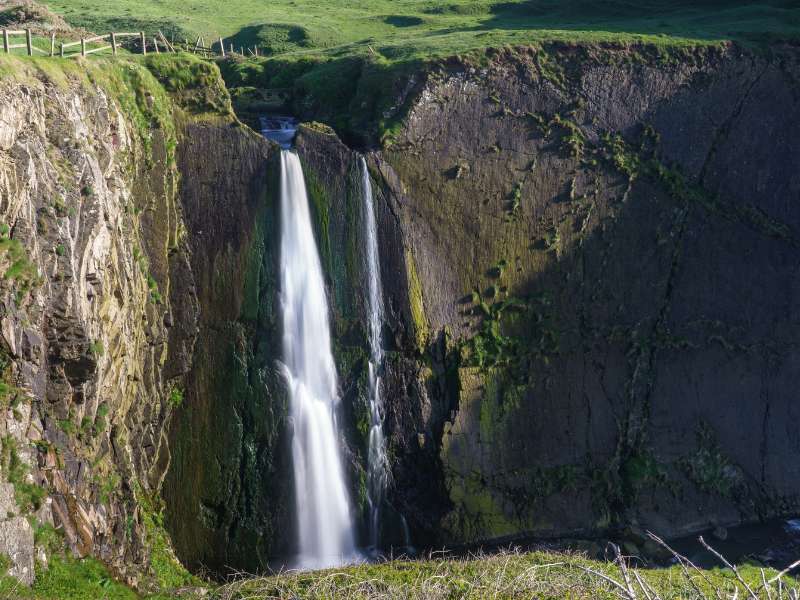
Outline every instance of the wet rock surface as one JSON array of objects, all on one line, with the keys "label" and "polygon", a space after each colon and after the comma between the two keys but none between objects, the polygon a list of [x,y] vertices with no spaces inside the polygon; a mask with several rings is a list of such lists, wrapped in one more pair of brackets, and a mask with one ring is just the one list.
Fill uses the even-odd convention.
[{"label": "wet rock surface", "polygon": [[278,148],[250,130],[218,123],[189,125],[184,133],[177,163],[183,176],[180,195],[192,251],[191,270],[197,281],[199,307],[198,336],[191,369],[186,379],[185,406],[173,423],[169,437],[173,460],[164,487],[168,525],[178,554],[190,568],[225,574],[235,568],[255,572],[266,568],[270,557],[290,553],[294,530],[287,397],[278,365],[281,351],[277,292],[279,237],[277,172],[273,160],[278,158]]}]

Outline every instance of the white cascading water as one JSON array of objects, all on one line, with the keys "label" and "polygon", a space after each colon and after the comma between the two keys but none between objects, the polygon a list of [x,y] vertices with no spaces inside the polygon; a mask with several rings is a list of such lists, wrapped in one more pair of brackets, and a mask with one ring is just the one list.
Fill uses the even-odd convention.
[{"label": "white cascading water", "polygon": [[294,429],[292,444],[299,543],[298,567],[306,569],[330,567],[357,560],[350,504],[338,445],[335,411],[338,400],[337,374],[332,353],[327,301],[320,261],[311,225],[308,201],[302,168],[297,155],[287,149],[281,152],[281,305],[283,313],[283,367],[290,394],[290,412]]},{"label": "white cascading water", "polygon": [[369,367],[370,431],[369,433],[367,487],[370,516],[369,530],[371,547],[376,549],[378,544],[380,509],[383,502],[389,473],[383,429],[383,418],[384,408],[382,396],[380,371],[383,361],[381,332],[384,316],[376,224],[371,183],[365,159],[360,157],[362,176],[363,217],[364,221],[368,283],[369,337],[371,353]]}]

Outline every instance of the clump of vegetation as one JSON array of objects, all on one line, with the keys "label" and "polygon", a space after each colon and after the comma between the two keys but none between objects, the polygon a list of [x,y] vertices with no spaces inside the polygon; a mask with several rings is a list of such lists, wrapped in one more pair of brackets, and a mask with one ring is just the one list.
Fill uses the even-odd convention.
[{"label": "clump of vegetation", "polygon": [[506,210],[507,214],[506,215],[507,220],[518,220],[521,203],[523,187],[523,181],[519,181],[515,184],[510,196],[509,194]]},{"label": "clump of vegetation", "polygon": [[[524,372],[527,368],[529,361],[540,357],[544,358],[558,351],[558,338],[549,324],[546,309],[549,303],[548,297],[544,296],[526,299],[511,297],[490,301],[486,294],[475,292],[473,296],[477,296],[478,301],[473,309],[482,319],[477,333],[462,344],[462,359],[465,365],[485,368],[508,367],[515,371]],[[528,332],[518,328],[523,324],[527,324]]]},{"label": "clump of vegetation", "polygon": [[698,426],[696,436],[697,448],[695,452],[679,460],[678,465],[683,469],[690,481],[696,484],[700,490],[729,498],[744,482],[742,473],[723,453],[714,432],[707,423],[701,422]]},{"label": "clump of vegetation", "polygon": [[173,408],[177,408],[181,406],[183,402],[184,398],[184,393],[182,389],[176,386],[173,386],[170,391],[168,398],[169,403]]},{"label": "clump of vegetation", "polygon": [[158,285],[155,279],[152,275],[148,274],[147,277],[147,283],[149,291],[149,297],[151,302],[158,305],[163,302],[163,298],[158,288]]},{"label": "clump of vegetation", "polygon": [[561,117],[559,114],[555,114],[550,126],[559,127],[563,132],[561,143],[562,147],[568,156],[579,158],[582,156],[586,142],[586,138],[583,132],[580,128],[573,120]]},{"label": "clump of vegetation", "polygon": [[478,333],[466,342],[466,346],[469,350],[467,362],[468,366],[487,367],[507,366],[518,358],[520,349],[519,340],[514,336],[503,334],[502,321],[504,314],[516,311],[523,311],[528,307],[524,302],[516,298],[510,298],[496,303],[488,304],[478,292],[479,302],[476,308],[481,314],[483,318]]},{"label": "clump of vegetation", "polygon": [[102,403],[97,409],[94,422],[94,430],[96,435],[103,432],[107,427],[107,416],[109,412],[109,407],[107,403]]},{"label": "clump of vegetation", "polygon": [[18,239],[10,239],[10,229],[7,224],[3,223],[0,228],[0,260],[4,260],[8,264],[2,278],[14,282],[17,286],[15,297],[17,304],[21,302],[34,287],[40,285],[41,281],[36,265],[29,259],[26,251]]},{"label": "clump of vegetation", "polygon": [[98,358],[104,355],[105,349],[102,340],[95,340],[89,344],[89,352],[93,357]]},{"label": "clump of vegetation", "polygon": [[65,419],[58,419],[57,421],[60,428],[63,432],[69,436],[73,436],[77,434],[78,428],[75,423],[75,415],[74,411],[71,406]]},{"label": "clump of vegetation", "polygon": [[8,481],[14,486],[15,498],[17,504],[24,513],[40,509],[44,497],[48,494],[44,488],[29,481],[29,469],[19,456],[15,439],[7,434],[2,440],[2,467]]}]

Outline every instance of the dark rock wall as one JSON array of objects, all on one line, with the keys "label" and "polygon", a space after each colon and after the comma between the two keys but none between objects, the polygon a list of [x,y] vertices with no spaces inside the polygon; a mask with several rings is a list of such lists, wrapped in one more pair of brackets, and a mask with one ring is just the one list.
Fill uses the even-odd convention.
[{"label": "dark rock wall", "polygon": [[[383,537],[386,547],[403,544],[399,515],[405,515],[417,546],[471,543],[522,536],[600,535],[634,523],[669,536],[715,523],[734,523],[798,510],[796,466],[800,445],[795,426],[797,378],[800,159],[794,147],[800,121],[797,51],[778,47],[758,56],[733,46],[659,53],[653,48],[568,47],[491,51],[480,65],[452,60],[419,77],[409,114],[381,151],[366,153],[375,192],[386,312],[386,428],[394,472]],[[179,166],[201,322],[184,404],[171,430],[172,467],[165,484],[168,522],[180,556],[193,567],[263,569],[270,557],[291,553],[294,534],[287,398],[274,364],[279,357],[277,155],[266,143],[235,129],[209,124],[186,129]],[[331,301],[334,349],[340,377],[342,446],[355,510],[363,515],[368,424],[362,193],[358,156],[322,125],[302,126],[297,139]]]},{"label": "dark rock wall", "polygon": [[[382,227],[385,295],[398,309],[393,327],[406,332],[389,376],[389,423],[395,464],[396,502],[408,517],[419,540],[450,544],[524,535],[590,534],[634,522],[669,535],[715,523],[735,522],[798,509],[796,466],[800,443],[796,430],[798,362],[798,304],[800,161],[794,142],[800,133],[797,51],[777,48],[767,57],[729,48],[688,52],[678,60],[661,59],[642,50],[570,48],[497,52],[481,70],[465,64],[430,77],[393,144],[375,158],[391,216]],[[432,464],[447,493],[419,484],[419,466]]]},{"label": "dark rock wall", "polygon": [[281,352],[279,314],[277,310],[279,233],[277,150],[257,134],[239,127],[211,123],[190,125],[185,130],[178,163],[182,176],[181,194],[192,251],[192,269],[196,276],[200,309],[199,332],[191,370],[188,374],[184,405],[174,421],[171,434],[173,462],[164,487],[168,524],[178,553],[190,567],[224,572],[233,567],[254,570],[264,569],[269,557],[288,552],[293,538],[292,491],[285,389],[276,364]]}]

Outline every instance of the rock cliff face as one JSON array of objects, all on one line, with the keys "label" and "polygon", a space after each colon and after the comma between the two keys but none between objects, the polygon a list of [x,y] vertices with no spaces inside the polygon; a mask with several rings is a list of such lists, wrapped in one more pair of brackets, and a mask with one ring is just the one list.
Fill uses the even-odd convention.
[{"label": "rock cliff face", "polygon": [[[98,556],[132,579],[147,560],[146,526],[136,504],[158,491],[170,458],[165,427],[172,409],[169,399],[189,366],[197,308],[180,207],[175,196],[178,178],[174,165],[174,133],[163,127],[141,136],[111,91],[120,79],[93,69],[50,77],[22,61],[15,64],[14,77],[4,79],[0,135],[0,193],[2,197],[2,324],[3,408],[2,428],[4,477],[0,551],[11,556],[13,573],[28,581],[33,577],[34,533],[26,517],[32,514],[37,531],[55,524],[76,554]],[[158,87],[147,69],[133,67],[130,76],[157,93]],[[149,98],[153,110],[167,101],[162,90]]]},{"label": "rock cliff face", "polygon": [[[399,515],[407,518],[415,545],[462,544],[529,536],[596,535],[634,524],[671,535],[713,524],[731,523],[800,510],[796,382],[800,377],[800,153],[800,67],[797,48],[780,46],[758,55],[733,46],[659,53],[655,48],[548,47],[488,52],[477,64],[454,59],[411,75],[384,121],[395,122],[381,149],[365,153],[375,191],[386,313],[384,382],[392,479],[383,528],[385,546],[404,543]],[[36,555],[46,560],[53,526],[76,554],[99,556],[130,582],[183,584],[187,577],[173,557],[165,523],[179,557],[192,568],[258,570],[293,551],[294,525],[286,391],[279,375],[277,149],[233,119],[215,67],[201,61],[156,57],[143,64],[58,66],[36,61],[8,62],[0,106],[0,438],[0,553],[10,555],[13,575],[30,582]],[[365,464],[368,427],[364,244],[358,156],[324,126],[307,125],[297,135],[330,296],[347,471],[357,511],[365,509]],[[191,72],[196,87],[187,86],[177,73]]]},{"label": "rock cliff face", "polygon": [[[800,375],[798,273],[800,266],[800,158],[794,144],[800,132],[800,67],[796,48],[774,48],[769,56],[748,54],[734,47],[688,51],[676,61],[646,49],[567,48],[494,52],[483,67],[455,64],[429,77],[390,147],[373,158],[385,192],[382,223],[385,291],[406,334],[389,379],[389,426],[395,460],[396,502],[410,520],[420,540],[451,544],[530,535],[593,534],[636,523],[669,536],[716,523],[730,523],[798,510],[797,380]],[[419,465],[430,465],[442,487],[419,484]]]},{"label": "rock cliff face", "polygon": [[[799,510],[794,470],[800,445],[795,429],[798,321],[800,158],[796,151],[800,70],[796,47],[773,48],[769,55],[754,55],[733,46],[661,54],[653,48],[554,47],[490,52],[480,66],[457,60],[414,78],[417,87],[402,86],[409,109],[382,150],[368,154],[376,194],[387,323],[386,391],[393,486],[388,515],[405,514],[417,544],[466,544],[509,538],[608,534],[633,524],[672,536],[714,524],[730,524]],[[359,375],[364,359],[360,220],[353,207],[355,155],[328,132],[308,127],[297,138],[317,214],[318,238],[330,284],[339,362],[347,423],[354,495],[358,497],[364,457],[357,426],[366,396]],[[402,543],[388,518],[386,545]]]},{"label": "rock cliff face", "polygon": [[[216,198],[191,185],[199,164],[210,166],[204,156],[225,157],[225,170],[233,176],[238,163],[245,172],[256,147],[266,156],[266,144],[255,134],[236,125],[216,67],[196,60],[154,58],[142,63],[63,63],[6,59],[3,64],[3,100],[0,112],[0,246],[2,337],[0,341],[2,462],[0,552],[12,560],[9,573],[29,583],[34,575],[34,558],[42,561],[65,544],[75,555],[99,557],[130,583],[144,587],[182,584],[188,575],[174,558],[164,526],[160,491],[172,457],[167,429],[174,412],[183,410],[194,383],[195,347],[208,351],[200,310],[208,304],[215,265],[205,261],[201,251],[243,238],[238,227],[221,231],[222,214],[233,214],[241,189],[230,186]],[[178,89],[172,83],[173,67],[192,77]],[[217,220],[203,232],[196,229],[212,212]]]}]

